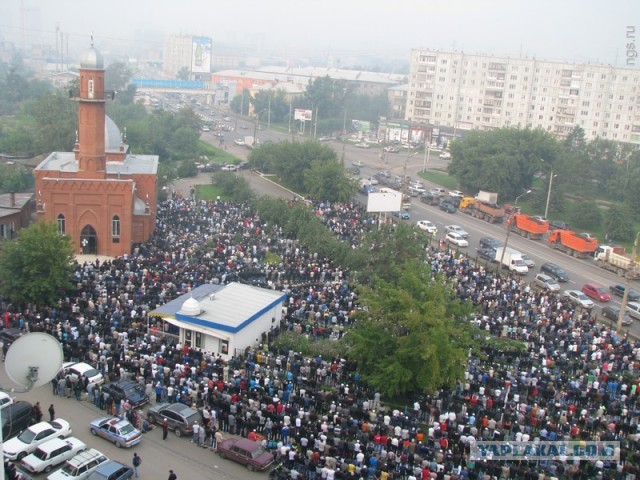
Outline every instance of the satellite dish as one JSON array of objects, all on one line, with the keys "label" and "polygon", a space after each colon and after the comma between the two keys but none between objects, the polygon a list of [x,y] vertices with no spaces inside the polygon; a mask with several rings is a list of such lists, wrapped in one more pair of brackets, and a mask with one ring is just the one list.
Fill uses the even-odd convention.
[{"label": "satellite dish", "polygon": [[63,360],[63,352],[61,344],[51,335],[39,332],[24,334],[13,342],[7,352],[5,360],[5,369],[9,377],[13,382],[22,386],[27,389],[40,386],[51,381],[59,373]]}]

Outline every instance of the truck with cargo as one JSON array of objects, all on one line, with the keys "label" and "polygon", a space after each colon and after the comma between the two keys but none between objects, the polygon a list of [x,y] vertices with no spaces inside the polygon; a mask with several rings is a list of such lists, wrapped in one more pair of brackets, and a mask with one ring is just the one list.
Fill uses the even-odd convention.
[{"label": "truck with cargo", "polygon": [[505,214],[504,208],[497,203],[498,197],[497,193],[488,192],[484,191],[480,191],[476,197],[464,197],[460,200],[459,209],[463,212],[491,223],[500,223],[504,220]]},{"label": "truck with cargo", "polygon": [[522,253],[509,247],[499,247],[496,249],[495,260],[498,262],[502,261],[501,267],[506,268],[521,275],[526,275],[529,270],[522,256]]},{"label": "truck with cargo", "polygon": [[542,238],[549,230],[549,226],[548,222],[532,218],[530,215],[520,214],[514,214],[508,223],[507,228],[511,228],[511,230],[526,238],[537,240]]},{"label": "truck with cargo", "polygon": [[576,233],[570,230],[552,230],[546,242],[553,248],[563,251],[568,254],[579,258],[583,258],[587,256],[592,256],[598,247],[598,242],[596,238],[588,238],[582,235]]},{"label": "truck with cargo", "polygon": [[255,148],[259,146],[259,144],[258,140],[253,137],[255,136],[245,136],[244,139],[245,146],[250,149],[251,149]]},{"label": "truck with cargo", "polygon": [[626,254],[624,247],[604,245],[597,246],[594,258],[598,266],[616,273],[620,276],[627,276],[633,279],[640,279],[640,265],[637,258],[633,259],[632,255]]}]

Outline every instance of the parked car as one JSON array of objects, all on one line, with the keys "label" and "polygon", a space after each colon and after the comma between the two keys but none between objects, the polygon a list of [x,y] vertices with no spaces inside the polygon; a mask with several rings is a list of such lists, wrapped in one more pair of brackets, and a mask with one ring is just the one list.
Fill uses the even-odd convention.
[{"label": "parked car", "polygon": [[494,251],[498,248],[502,246],[501,242],[491,237],[482,237],[479,241],[480,248],[481,247],[487,249],[493,249]]},{"label": "parked car", "polygon": [[534,278],[534,284],[544,289],[554,292],[560,291],[560,286],[556,280],[552,277],[548,275],[543,273],[538,273]]},{"label": "parked car", "polygon": [[356,167],[362,167],[364,166],[364,162],[360,160],[356,160],[352,162],[352,165]]},{"label": "parked car", "polygon": [[193,425],[201,419],[201,414],[190,407],[182,403],[163,403],[152,406],[147,412],[147,417],[151,423],[162,424],[163,420],[167,420],[168,429],[175,431],[176,436],[180,437],[184,435],[190,435],[193,431]]},{"label": "parked car", "polygon": [[235,140],[234,138],[234,143],[239,146],[245,146],[245,144],[244,140],[240,138],[236,138]]},{"label": "parked car", "polygon": [[446,192],[446,190],[442,188],[433,188],[428,192],[434,195],[441,196],[439,197],[445,196]]},{"label": "parked car", "polygon": [[0,410],[5,408],[11,405],[15,402],[15,398],[10,396],[8,393],[0,391]]},{"label": "parked car", "polygon": [[370,147],[368,143],[364,142],[363,142],[355,145],[356,148],[369,149]]},{"label": "parked car", "polygon": [[55,438],[44,443],[37,447],[35,451],[22,459],[21,464],[23,469],[31,473],[50,472],[54,466],[56,466],[71,458],[79,452],[85,450],[88,446],[78,438],[72,437],[64,439]]},{"label": "parked car", "polygon": [[478,248],[477,250],[478,256],[486,260],[493,262],[495,262],[496,251],[494,249],[490,248]]},{"label": "parked car", "polygon": [[77,454],[72,458],[66,461],[62,468],[49,475],[46,480],[85,480],[101,465],[110,459],[96,449],[90,448]]},{"label": "parked car", "polygon": [[11,438],[17,435],[34,423],[35,417],[35,412],[33,407],[29,402],[23,401],[16,401],[2,408],[1,416],[2,428],[2,437],[5,442]]},{"label": "parked car", "polygon": [[436,195],[433,195],[429,193],[426,193],[420,196],[420,201],[429,205],[439,205],[440,203],[440,197]]},{"label": "parked car", "polygon": [[220,442],[217,446],[217,452],[221,458],[227,458],[244,465],[251,471],[263,471],[269,468],[274,462],[273,454],[264,449],[260,442],[258,442],[243,438],[232,438]]},{"label": "parked car", "polygon": [[611,300],[611,296],[610,295],[605,288],[595,283],[587,283],[583,285],[581,291],[589,297],[601,302],[607,302]]},{"label": "parked car", "polygon": [[110,460],[98,466],[92,474],[87,478],[90,480],[127,480],[132,478],[134,474],[133,468],[116,461]]},{"label": "parked car", "polygon": [[445,232],[451,232],[459,234],[462,238],[467,239],[469,236],[468,232],[458,225],[449,225],[445,226]]},{"label": "parked car", "polygon": [[595,305],[584,293],[578,290],[565,290],[563,293],[563,297],[565,298],[575,306],[578,306],[588,310],[591,310]]},{"label": "parked car", "polygon": [[448,193],[449,196],[453,198],[462,198],[464,197],[464,193],[458,190],[453,190]]},{"label": "parked car", "polygon": [[140,442],[142,438],[141,432],[132,425],[129,421],[115,417],[101,417],[91,422],[89,426],[91,434],[95,436],[99,436],[115,444],[119,448],[125,447],[128,448]]},{"label": "parked car", "polygon": [[439,155],[440,158],[445,159],[449,159],[451,158],[451,154],[450,153],[445,151]]},{"label": "parked car", "polygon": [[461,235],[457,233],[453,232],[448,232],[445,237],[445,241],[451,244],[454,244],[459,247],[467,247],[468,245],[468,241]]},{"label": "parked car", "polygon": [[76,381],[85,376],[91,384],[98,385],[104,383],[104,377],[100,372],[90,365],[84,362],[67,362],[62,364],[62,369],[65,375],[73,375]]},{"label": "parked car", "polygon": [[[602,307],[602,310],[601,310],[603,317],[608,319],[615,323],[619,320],[620,308],[614,305],[607,305]],[[632,325],[633,321],[632,317],[627,313],[625,312],[622,323],[624,325]]]},{"label": "parked car", "polygon": [[65,438],[71,435],[72,431],[69,422],[63,419],[56,419],[51,422],[41,422],[31,426],[25,430],[16,437],[4,442],[3,447],[3,451],[5,460],[15,461],[20,460],[37,449],[38,446],[54,438]]},{"label": "parked car", "polygon": [[640,320],[640,303],[636,302],[628,302],[627,305],[626,309],[628,314],[632,317],[636,319]]},{"label": "parked car", "polygon": [[149,401],[149,398],[143,387],[136,382],[131,380],[124,379],[105,384],[102,387],[102,391],[108,393],[117,403],[124,399],[128,401],[133,407],[139,407]]},{"label": "parked car", "polygon": [[561,221],[555,220],[551,220],[553,221],[549,221],[549,230],[555,230],[557,229],[562,230],[566,230],[570,229],[570,225],[568,223]]},{"label": "parked car", "polygon": [[426,220],[419,220],[418,222],[417,220],[417,225],[421,230],[425,231],[430,234],[434,235],[437,234],[437,228],[435,224],[430,221]]},{"label": "parked car", "polygon": [[399,149],[397,147],[393,146],[386,146],[383,148],[384,152],[391,153],[398,153],[399,151]]},{"label": "parked car", "polygon": [[393,216],[398,217],[401,219],[406,220],[410,219],[410,213],[406,211],[403,210],[398,212],[397,211],[392,214]]},{"label": "parked car", "polygon": [[554,278],[560,282],[568,282],[569,278],[565,271],[558,265],[553,263],[545,263],[540,267],[541,272],[545,273]]},{"label": "parked car", "polygon": [[233,172],[238,171],[238,166],[233,164],[226,164],[228,165],[223,165],[220,170],[223,171],[229,171]]},{"label": "parked car", "polygon": [[535,268],[535,261],[527,254],[521,254],[521,257],[522,259],[529,269],[532,269],[534,266]]},{"label": "parked car", "polygon": [[441,201],[439,205],[439,208],[444,211],[448,213],[456,213],[457,209],[457,208],[453,202],[449,201]]},{"label": "parked car", "polygon": [[[620,297],[623,297],[626,287],[621,284],[617,284],[609,287],[611,293]],[[633,302],[640,300],[640,293],[634,290],[630,289],[628,295],[628,301]]]}]

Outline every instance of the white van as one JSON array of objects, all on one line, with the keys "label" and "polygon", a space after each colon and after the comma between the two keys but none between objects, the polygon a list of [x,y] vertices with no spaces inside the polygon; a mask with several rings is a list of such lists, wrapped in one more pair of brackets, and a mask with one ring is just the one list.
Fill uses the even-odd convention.
[{"label": "white van", "polygon": [[90,474],[102,464],[110,459],[96,449],[91,448],[79,453],[72,458],[66,461],[63,467],[50,475],[45,480],[84,480],[88,478]]},{"label": "white van", "polygon": [[637,320],[640,320],[640,303],[638,302],[628,302],[627,305],[626,310],[629,315]]}]

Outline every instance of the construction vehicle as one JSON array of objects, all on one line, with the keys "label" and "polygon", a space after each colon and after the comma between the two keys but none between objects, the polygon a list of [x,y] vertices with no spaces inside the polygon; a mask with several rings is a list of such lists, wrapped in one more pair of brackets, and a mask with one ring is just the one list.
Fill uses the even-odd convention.
[{"label": "construction vehicle", "polygon": [[526,238],[537,240],[542,238],[549,230],[549,226],[548,222],[543,221],[532,218],[530,215],[520,214],[516,214],[509,220],[507,228],[511,228],[512,231]]},{"label": "construction vehicle", "polygon": [[633,256],[626,253],[624,247],[618,246],[601,245],[596,248],[594,258],[599,267],[615,272],[620,276],[626,276],[633,279],[640,279],[640,265],[638,262],[639,258],[634,259]]},{"label": "construction vehicle", "polygon": [[491,223],[499,223],[503,222],[505,215],[505,209],[497,203],[498,195],[496,193],[480,191],[476,197],[464,197],[460,200],[459,209],[463,212]]},{"label": "construction vehicle", "polygon": [[596,238],[588,238],[569,230],[552,230],[547,240],[548,244],[553,248],[563,251],[568,254],[575,257],[582,258],[593,255],[598,246],[598,242]]}]

